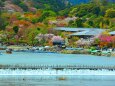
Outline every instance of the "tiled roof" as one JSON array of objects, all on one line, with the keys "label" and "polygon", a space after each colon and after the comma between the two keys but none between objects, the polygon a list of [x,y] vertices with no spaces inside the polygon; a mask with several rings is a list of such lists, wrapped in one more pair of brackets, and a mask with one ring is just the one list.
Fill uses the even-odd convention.
[{"label": "tiled roof", "polygon": [[81,36],[85,35],[83,36],[87,35],[88,37],[88,35],[90,36],[94,36],[102,33],[104,30],[100,29],[88,29],[90,30],[86,30],[79,32],[77,32],[70,35],[73,36],[78,36],[83,35]]},{"label": "tiled roof", "polygon": [[[69,27],[57,27],[57,28],[55,28],[55,30],[60,30],[60,31],[71,31],[71,32],[84,31],[85,30],[86,31],[86,30],[90,30],[93,29],[93,30],[96,29],[96,30],[102,30],[102,29],[99,28],[69,28]],[[104,30],[104,29],[103,30]]]}]

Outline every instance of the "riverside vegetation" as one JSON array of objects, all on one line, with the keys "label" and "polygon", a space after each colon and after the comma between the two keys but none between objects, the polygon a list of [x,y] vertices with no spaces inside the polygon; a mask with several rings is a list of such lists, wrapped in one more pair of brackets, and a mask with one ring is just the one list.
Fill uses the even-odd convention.
[{"label": "riverside vegetation", "polygon": [[[81,4],[73,5],[65,0],[61,1],[62,0],[57,1],[55,0],[51,1],[53,0],[44,1],[46,0],[10,0],[12,1],[6,0],[0,0],[0,42],[4,45],[22,45],[41,46],[53,46],[53,38],[55,42],[56,41],[62,41],[66,39],[67,37],[66,35],[71,33],[69,32],[65,32],[55,31],[54,28],[57,27],[71,27],[94,28],[102,28],[108,30],[100,36],[100,38],[95,39],[94,43],[91,45],[84,45],[84,47],[88,47],[93,45],[95,44],[101,46],[99,47],[104,47],[106,46],[115,48],[115,36],[113,36],[111,37],[108,33],[108,31],[114,31],[115,29],[115,4],[114,2],[110,2],[106,0],[93,0],[87,3]],[[77,41],[81,38],[77,37],[74,37],[69,39],[69,44],[68,46],[76,47],[79,45],[75,42]],[[108,39],[112,39],[110,40],[108,42]]]}]

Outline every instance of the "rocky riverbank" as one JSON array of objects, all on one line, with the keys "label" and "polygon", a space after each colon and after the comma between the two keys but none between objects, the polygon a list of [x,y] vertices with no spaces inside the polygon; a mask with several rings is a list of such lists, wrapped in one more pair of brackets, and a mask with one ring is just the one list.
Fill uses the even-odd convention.
[{"label": "rocky riverbank", "polygon": [[112,51],[111,56],[115,57],[115,52],[113,52]]},{"label": "rocky riverbank", "polygon": [[68,54],[90,54],[88,55],[92,54],[91,55],[104,56],[111,57],[109,56],[114,57],[115,57],[115,52],[114,51],[112,52],[107,52],[107,50],[105,54],[104,51],[102,51],[98,52],[98,51],[94,53],[93,51],[93,53],[87,49],[83,49],[85,50],[62,50],[61,53]]}]

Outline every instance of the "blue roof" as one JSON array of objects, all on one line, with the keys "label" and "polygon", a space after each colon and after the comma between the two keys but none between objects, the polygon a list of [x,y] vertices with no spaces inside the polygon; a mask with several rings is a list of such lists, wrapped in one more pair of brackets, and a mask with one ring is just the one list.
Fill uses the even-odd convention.
[{"label": "blue roof", "polygon": [[115,35],[115,31],[113,31],[109,33],[112,35]]}]

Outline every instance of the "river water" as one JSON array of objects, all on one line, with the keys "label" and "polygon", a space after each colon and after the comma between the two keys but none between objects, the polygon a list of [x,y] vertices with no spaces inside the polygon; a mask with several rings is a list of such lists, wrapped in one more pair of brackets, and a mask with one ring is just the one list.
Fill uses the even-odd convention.
[{"label": "river water", "polygon": [[[115,70],[107,70],[103,69],[97,70],[83,69],[77,70],[79,69],[65,69],[61,70],[49,69],[12,69],[8,68],[10,69],[0,69],[0,86],[115,86]],[[102,57],[97,56],[87,55],[66,54],[50,53],[37,53],[17,52],[13,52],[13,54],[8,54],[2,53],[2,55],[0,55],[0,64],[3,65],[22,65],[20,66],[27,65],[49,65],[81,65],[98,66],[115,66],[115,58],[113,57],[108,57],[100,56]]]},{"label": "river water", "polygon": [[66,54],[50,53],[36,53],[20,52],[13,52],[13,54],[8,54],[2,53],[2,55],[0,55],[0,64],[4,64],[4,65],[8,64],[17,65],[15,64],[19,65],[17,64],[22,65],[87,65],[102,66],[114,66],[115,64],[115,58],[113,57],[96,56],[91,55],[87,55],[71,54]]},{"label": "river water", "polygon": [[[3,76],[5,77],[1,76],[3,77],[0,76],[0,86],[115,86],[115,77],[113,76]],[[61,78],[65,78],[63,80],[59,79]]]}]

